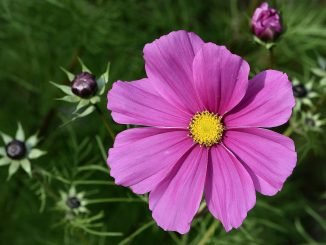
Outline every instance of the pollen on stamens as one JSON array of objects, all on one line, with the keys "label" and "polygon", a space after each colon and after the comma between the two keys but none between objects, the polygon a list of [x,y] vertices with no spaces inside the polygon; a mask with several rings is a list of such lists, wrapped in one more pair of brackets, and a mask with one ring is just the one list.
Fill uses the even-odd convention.
[{"label": "pollen on stamens", "polygon": [[198,112],[192,117],[188,128],[190,132],[190,136],[192,137],[193,141],[197,143],[202,146],[209,147],[220,142],[222,138],[224,130],[224,126],[222,122],[222,117],[217,114],[204,110],[206,111]]}]

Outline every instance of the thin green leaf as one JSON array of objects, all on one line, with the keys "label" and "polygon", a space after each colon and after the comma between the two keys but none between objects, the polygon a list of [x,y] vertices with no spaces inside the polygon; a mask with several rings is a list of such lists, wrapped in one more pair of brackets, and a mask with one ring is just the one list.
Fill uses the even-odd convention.
[{"label": "thin green leaf", "polygon": [[41,186],[38,192],[41,204],[40,203],[40,207],[39,211],[41,214],[44,210],[46,205],[46,193],[45,188],[44,188]]},{"label": "thin green leaf", "polygon": [[299,219],[295,220],[295,226],[300,235],[304,238],[307,242],[315,244],[316,241],[307,233],[299,220],[297,220]]},{"label": "thin green leaf", "polygon": [[118,245],[124,245],[129,243],[132,242],[132,241],[136,236],[140,234],[145,230],[156,223],[153,220],[143,225],[139,228],[133,233],[129,236],[120,242]]},{"label": "thin green leaf", "polygon": [[116,184],[112,181],[108,181],[94,180],[76,180],[78,181],[74,181],[73,184],[77,186],[78,185],[114,185]]},{"label": "thin green leaf", "polygon": [[206,234],[203,234],[202,238],[199,242],[198,245],[205,245],[214,234],[215,230],[218,228],[219,224],[219,222],[215,220],[213,220],[213,222],[210,227],[205,233]]},{"label": "thin green leaf", "polygon": [[65,8],[65,5],[59,2],[60,1],[52,0],[46,0],[47,2],[57,7],[64,8]]},{"label": "thin green leaf", "polygon": [[[282,210],[279,209],[274,206],[270,205],[267,203],[260,200],[259,199],[256,203],[257,206],[262,208],[266,209],[267,212],[272,212],[276,215],[283,216],[283,214]],[[287,131],[290,131],[290,128],[292,133],[292,127],[289,127],[283,134],[288,136],[291,134]]]},{"label": "thin green leaf", "polygon": [[93,230],[83,226],[80,226],[80,228],[89,233],[94,235],[101,236],[122,236],[123,234],[119,232],[102,232]]},{"label": "thin green leaf", "polygon": [[78,220],[78,222],[84,224],[88,224],[99,220],[104,217],[104,213],[103,212],[99,212],[99,213],[90,217],[84,218],[80,220]]},{"label": "thin green leaf", "polygon": [[129,203],[133,202],[137,202],[146,203],[142,200],[137,198],[138,199],[134,198],[107,198],[103,199],[95,199],[87,201],[87,204],[93,204],[104,203],[108,203],[125,202]]},{"label": "thin green leaf", "polygon": [[88,165],[86,166],[82,166],[77,168],[78,173],[79,172],[86,171],[97,170],[105,173],[109,173],[109,172],[108,168],[106,168],[100,165]]},{"label": "thin green leaf", "polygon": [[96,141],[100,151],[102,157],[105,163],[106,163],[107,155],[106,151],[105,150],[102,142],[99,136],[97,134],[96,136]]},{"label": "thin green leaf", "polygon": [[267,227],[271,227],[269,228],[276,230],[280,232],[283,232],[285,234],[288,232],[287,229],[277,223],[275,223],[269,220],[256,218],[257,219],[253,219],[256,220],[258,224],[263,224]]},{"label": "thin green leaf", "polygon": [[323,217],[322,218],[319,214],[309,207],[307,207],[306,210],[308,213],[309,214],[318,222],[325,232],[326,232],[326,221]]}]

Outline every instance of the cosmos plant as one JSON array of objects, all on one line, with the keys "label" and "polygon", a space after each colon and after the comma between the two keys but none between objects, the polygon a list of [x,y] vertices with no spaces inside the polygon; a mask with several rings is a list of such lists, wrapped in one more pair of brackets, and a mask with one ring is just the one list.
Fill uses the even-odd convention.
[{"label": "cosmos plant", "polygon": [[206,43],[195,34],[184,31],[176,31],[164,36],[145,46],[144,50],[145,68],[147,77],[140,80],[129,82],[116,81],[108,95],[108,109],[112,111],[112,117],[117,123],[141,125],[145,127],[126,130],[118,135],[113,146],[109,151],[107,162],[110,168],[110,173],[117,184],[129,187],[137,194],[149,193],[149,206],[156,223],[165,230],[176,231],[182,234],[189,232],[191,222],[198,210],[203,196],[212,215],[221,222],[227,231],[239,227],[256,201],[255,190],[265,195],[274,195],[280,190],[295,166],[297,157],[293,141],[287,137],[264,128],[276,127],[289,121],[295,102],[291,84],[286,74],[275,70],[266,70],[249,79],[249,66],[247,62],[224,47],[211,43]]},{"label": "cosmos plant", "polygon": [[[26,138],[22,125],[18,122],[18,128],[14,138],[0,131],[3,145],[0,149],[0,166],[8,166],[8,180],[18,173],[14,178],[20,180],[16,186],[21,192],[20,183],[26,184],[40,199],[40,213],[50,204],[53,211],[57,211],[56,226],[64,226],[65,236],[76,234],[84,241],[85,235],[104,236],[124,236],[120,244],[128,244],[136,236],[155,223],[165,231],[175,231],[181,234],[189,232],[192,225],[196,226],[191,236],[178,236],[172,233],[161,233],[162,237],[168,235],[179,244],[205,244],[218,233],[214,231],[220,222],[227,232],[240,227],[256,204],[256,192],[266,196],[274,196],[281,190],[297,165],[297,153],[302,157],[302,148],[323,145],[310,142],[313,137],[322,139],[326,119],[320,107],[324,106],[326,87],[326,60],[318,55],[318,67],[307,67],[302,75],[289,67],[281,67],[289,73],[271,69],[290,60],[290,48],[279,61],[272,51],[276,45],[281,45],[287,34],[280,11],[267,3],[263,3],[254,10],[246,31],[251,33],[255,42],[268,50],[270,56],[269,69],[257,72],[261,67],[267,67],[268,59],[258,48],[247,56],[254,59],[256,53],[262,55],[257,61],[262,63],[250,69],[248,62],[224,46],[204,41],[195,33],[182,30],[172,32],[146,44],[143,50],[146,75],[141,79],[128,82],[117,80],[107,94],[107,114],[103,114],[100,106],[109,84],[109,63],[103,74],[96,75],[79,58],[80,71],[75,74],[62,68],[68,79],[60,83],[50,82],[64,94],[56,100],[63,101],[68,113],[60,118],[64,124],[47,130],[40,130],[43,139],[75,120],[97,111],[112,140],[107,156],[100,135],[86,137],[80,130],[75,132],[72,124],[68,129],[71,141],[64,142],[65,151],[59,151],[59,146],[49,153],[63,155],[55,159],[53,165],[34,165],[33,160],[44,155],[45,151],[38,149],[40,135],[36,134]],[[134,232],[127,234],[129,227],[118,228],[109,224],[121,214],[113,209],[95,211],[94,205],[123,202],[149,206],[153,218],[136,228]],[[228,234],[224,232],[215,237],[227,245],[229,241],[240,241],[237,234],[258,230],[255,218],[261,215],[258,211],[252,215],[239,233]],[[293,132],[306,143],[296,148],[290,136]],[[126,196],[115,195],[120,186],[129,187],[135,195],[125,189]],[[307,236],[299,221],[295,220],[295,229]],[[117,124],[113,130],[107,117],[109,112]],[[69,69],[75,70],[76,58],[80,53],[76,52]],[[80,122],[78,130],[83,129],[91,124]],[[321,220],[312,210],[307,209],[317,221]],[[29,175],[18,175],[20,168]],[[269,202],[261,201],[271,210]],[[281,215],[283,206],[276,209]],[[237,47],[235,39],[230,47]],[[132,230],[136,226],[128,221]],[[64,244],[72,244],[66,239]],[[271,222],[273,228],[278,226]],[[222,241],[224,235],[228,240]],[[194,220],[200,221],[193,225]]]}]

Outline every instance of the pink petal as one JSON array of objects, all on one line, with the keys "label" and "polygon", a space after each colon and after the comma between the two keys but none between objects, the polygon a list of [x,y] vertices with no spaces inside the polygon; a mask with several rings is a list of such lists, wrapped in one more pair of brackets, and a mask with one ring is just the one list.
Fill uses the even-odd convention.
[{"label": "pink petal", "polygon": [[197,90],[206,108],[210,111],[222,115],[230,110],[240,102],[246,92],[248,82],[249,66],[241,57],[233,54],[223,46],[218,46],[212,43],[206,43],[197,53],[193,63],[193,73],[196,90]]},{"label": "pink petal", "polygon": [[159,226],[168,231],[176,231],[182,234],[189,232],[191,222],[199,207],[202,197],[206,173],[208,149],[195,146],[187,156],[184,156],[165,179],[150,193],[149,201],[153,217]]},{"label": "pink petal", "polygon": [[138,194],[142,194],[150,191],[166,176],[169,171],[178,161],[193,145],[193,141],[189,138],[187,130],[179,130],[152,128],[136,128],[124,131],[117,136],[114,147],[109,150],[109,154],[107,162],[110,168],[110,174],[115,180],[116,184],[126,186],[130,186],[133,191]]},{"label": "pink petal", "polygon": [[265,195],[273,195],[281,189],[286,179],[292,172],[296,164],[297,158],[293,141],[287,137],[269,130],[256,128],[248,128],[246,129],[233,129],[227,131],[223,140],[224,144],[235,154],[248,170],[250,172],[255,185],[256,190]]},{"label": "pink petal", "polygon": [[192,114],[203,109],[200,101],[197,96],[196,92],[193,85],[192,68],[192,64],[196,53],[204,43],[196,34],[183,31],[176,31],[164,36],[145,46],[144,51],[145,67],[147,75],[158,92],[172,104],[177,105],[183,110],[191,113]]},{"label": "pink petal", "polygon": [[177,127],[186,128],[188,125],[192,115],[181,111],[172,105],[159,95],[156,93],[148,79],[142,79],[131,82],[123,82],[119,81],[113,84],[113,88],[108,92],[108,109],[112,111],[112,117],[116,122],[124,124],[134,124],[150,126],[173,127]]},{"label": "pink petal", "polygon": [[224,121],[227,127],[271,127],[278,126],[288,121],[291,115],[295,102],[293,95],[292,87],[287,75],[281,72],[272,70],[267,70],[256,75],[253,79],[249,81],[249,85],[245,96],[241,102],[226,116]]},{"label": "pink petal", "polygon": [[157,130],[157,128],[151,127],[147,127],[145,128],[133,128],[125,130],[121,132],[116,136],[115,141],[113,146],[116,147],[128,146],[132,145],[141,139],[146,138],[157,135],[161,133],[176,131],[173,129],[169,129],[167,128],[163,130]]},{"label": "pink petal", "polygon": [[207,172],[207,177],[205,185],[205,197],[209,211],[213,214],[215,218],[219,219],[222,223],[227,232],[234,228],[238,228],[242,223],[246,216],[248,211],[254,206],[256,199],[254,186],[250,176],[246,170],[233,154],[221,144],[211,148],[210,157]]}]

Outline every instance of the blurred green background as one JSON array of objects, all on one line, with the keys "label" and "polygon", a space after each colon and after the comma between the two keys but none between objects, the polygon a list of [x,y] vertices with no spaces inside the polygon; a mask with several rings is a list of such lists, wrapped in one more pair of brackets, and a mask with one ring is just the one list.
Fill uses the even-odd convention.
[{"label": "blurred green background", "polygon": [[[269,54],[264,48],[254,43],[249,24],[252,13],[261,1],[186,0],[0,0],[0,130],[13,135],[20,120],[28,136],[39,130],[42,140],[39,147],[49,152],[46,156],[33,162],[34,167],[48,171],[51,175],[30,178],[21,171],[7,182],[7,168],[0,168],[0,244],[117,244],[122,241],[136,244],[326,244],[326,176],[325,131],[301,133],[298,127],[291,136],[295,140],[299,158],[298,165],[280,193],[273,197],[264,197],[257,193],[257,205],[249,214],[241,228],[228,233],[208,214],[202,215],[195,220],[189,234],[185,236],[163,231],[151,223],[151,214],[145,202],[125,202],[93,204],[88,207],[93,215],[103,211],[104,215],[101,219],[101,226],[92,228],[98,231],[122,232],[124,236],[114,237],[93,234],[61,222],[65,217],[65,213],[55,209],[60,190],[68,190],[70,186],[59,178],[73,182],[78,180],[77,191],[86,191],[88,199],[111,198],[137,198],[126,188],[112,185],[112,180],[107,173],[96,171],[77,172],[78,167],[92,165],[106,166],[101,154],[101,146],[106,150],[113,144],[99,118],[95,113],[63,127],[59,127],[71,117],[72,105],[54,99],[62,96],[61,92],[48,81],[64,84],[68,82],[60,67],[64,67],[74,73],[81,71],[76,58],[80,56],[96,75],[102,74],[109,60],[111,64],[109,88],[115,80],[135,80],[144,76],[143,45],[173,30],[183,29],[195,32],[205,40],[225,46],[248,61],[253,75],[269,66]],[[287,72],[290,78],[296,78],[305,83],[313,79],[316,84],[321,79],[310,71],[318,65],[317,58],[326,56],[326,1],[296,0],[283,1],[268,1],[271,5],[280,9],[286,30],[274,50],[274,68]],[[100,103],[106,118],[117,133],[126,128],[113,122],[107,109],[105,95]],[[314,110],[325,115],[325,100],[321,99]],[[325,98],[324,91],[318,90],[320,98]],[[286,125],[276,130],[281,132],[287,129]]]}]

